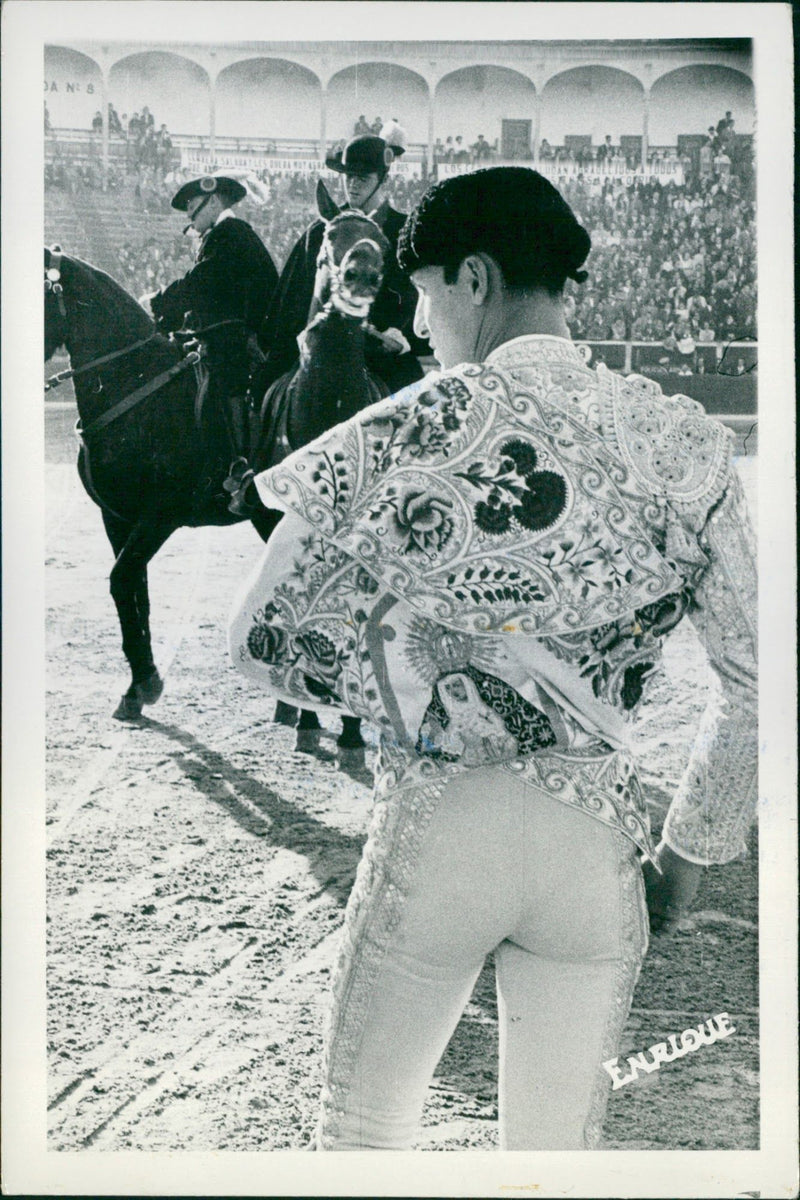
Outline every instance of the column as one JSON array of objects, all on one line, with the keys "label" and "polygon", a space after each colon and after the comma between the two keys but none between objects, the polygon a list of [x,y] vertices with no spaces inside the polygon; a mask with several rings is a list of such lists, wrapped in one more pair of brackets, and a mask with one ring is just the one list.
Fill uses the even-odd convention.
[{"label": "column", "polygon": [[209,148],[210,166],[213,171],[216,160],[216,74],[210,80],[209,111]]},{"label": "column", "polygon": [[102,187],[105,192],[107,188],[107,183],[109,164],[109,134],[107,78],[105,69],[101,69],[101,107],[102,123],[101,146],[102,180]]},{"label": "column", "polygon": [[429,83],[429,101],[428,124],[427,155],[427,163],[428,177],[431,178],[434,170],[434,146],[435,142],[434,131],[434,90]]},{"label": "column", "polygon": [[320,120],[319,157],[321,162],[325,161],[327,154],[327,100],[326,85],[321,85]]},{"label": "column", "polygon": [[647,170],[649,146],[649,114],[650,92],[648,87],[644,90],[643,103],[642,145],[641,147],[642,165],[643,171]]},{"label": "column", "polygon": [[533,151],[534,163],[538,168],[539,162],[539,153],[540,141],[542,97],[540,92],[537,88],[535,95],[534,102],[534,121],[533,144]]}]

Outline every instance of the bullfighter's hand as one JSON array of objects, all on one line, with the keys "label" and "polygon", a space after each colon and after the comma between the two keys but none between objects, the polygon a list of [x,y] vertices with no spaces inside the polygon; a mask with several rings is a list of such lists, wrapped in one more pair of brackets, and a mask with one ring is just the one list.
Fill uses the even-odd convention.
[{"label": "bullfighter's hand", "polygon": [[697,893],[702,875],[703,866],[685,859],[663,842],[657,848],[656,854],[661,874],[649,860],[643,863],[643,870],[651,933],[662,934],[672,932],[687,913]]}]

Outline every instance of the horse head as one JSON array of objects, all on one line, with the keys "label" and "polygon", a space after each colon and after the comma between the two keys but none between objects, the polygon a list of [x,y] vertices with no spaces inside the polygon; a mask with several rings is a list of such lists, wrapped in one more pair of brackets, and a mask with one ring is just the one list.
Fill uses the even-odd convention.
[{"label": "horse head", "polygon": [[155,325],[139,304],[107,273],[80,260],[63,254],[59,246],[44,250],[44,277],[45,297],[44,342],[45,360],[50,359],[59,346],[65,345],[74,364],[78,361],[84,361],[152,333]]},{"label": "horse head", "polygon": [[339,209],[321,179],[317,186],[317,203],[320,214],[325,223],[322,245],[318,256],[313,308],[335,310],[345,316],[365,319],[381,287],[385,255],[389,249],[389,242],[375,221],[356,210]]}]

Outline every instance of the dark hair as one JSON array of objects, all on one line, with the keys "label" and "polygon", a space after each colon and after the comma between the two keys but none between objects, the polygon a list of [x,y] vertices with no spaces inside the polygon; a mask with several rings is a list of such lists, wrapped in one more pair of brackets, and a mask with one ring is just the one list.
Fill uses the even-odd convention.
[{"label": "dark hair", "polygon": [[426,266],[443,266],[446,282],[453,283],[464,257],[483,250],[496,261],[508,287],[542,287],[552,294],[560,293],[567,278],[583,283],[588,273],[580,269],[592,246],[590,237],[556,188],[541,174],[527,167],[494,167],[446,179],[430,188],[407,220],[399,236],[397,256],[401,268],[407,275]]}]

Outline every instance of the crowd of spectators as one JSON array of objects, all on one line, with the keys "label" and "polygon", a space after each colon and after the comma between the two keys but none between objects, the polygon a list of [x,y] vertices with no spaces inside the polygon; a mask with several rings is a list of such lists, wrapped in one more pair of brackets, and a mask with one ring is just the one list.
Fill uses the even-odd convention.
[{"label": "crowd of spectators", "polygon": [[194,263],[194,247],[181,233],[176,233],[170,238],[149,237],[142,243],[135,243],[129,240],[123,242],[118,251],[119,267],[115,275],[129,292],[137,297],[159,290],[188,271]]},{"label": "crowd of spectators", "polygon": [[608,180],[595,190],[579,177],[561,184],[567,198],[591,234],[593,248],[587,263],[590,278],[580,287],[571,286],[570,329],[575,339],[654,341],[687,346],[696,343],[756,338],[756,263],[754,202],[752,192],[736,178],[695,177],[683,184],[650,182],[631,184]]},{"label": "crowd of spectators", "polygon": [[[174,164],[174,147],[166,125],[162,122],[157,129],[155,117],[146,104],[140,112],[134,112],[129,120],[127,113],[119,115],[113,103],[108,102],[108,130],[110,136],[123,139],[126,144],[125,162],[127,173],[133,174],[143,170],[155,178],[163,178]],[[101,134],[103,125],[102,111],[95,112],[91,127],[93,134]]]},{"label": "crowd of spectators", "polygon": [[380,135],[384,122],[380,116],[376,116],[372,123],[368,122],[364,114],[361,114],[355,123],[353,129],[353,136],[356,137],[373,135],[376,136]]},{"label": "crowd of spectators", "polygon": [[434,164],[466,163],[470,164],[481,163],[485,164],[497,159],[499,155],[497,138],[492,145],[486,139],[482,132],[474,143],[470,145],[464,143],[463,135],[448,136],[443,143],[440,137],[434,142],[433,153]]},{"label": "crowd of spectators", "polygon": [[[591,173],[566,174],[557,182],[592,237],[588,282],[579,287],[569,286],[568,319],[573,336],[578,340],[657,342],[669,348],[756,338],[756,280],[754,199],[751,174],[730,170],[735,126],[730,112],[708,131],[710,170],[701,156],[698,170],[685,161],[685,182],[599,178]],[[269,249],[279,269],[315,214],[316,172],[283,173],[266,168],[259,172],[257,194],[244,200],[237,211],[253,225]],[[119,250],[119,280],[135,295],[154,290],[187,271],[195,251],[189,239],[168,230],[139,243],[127,240]],[[127,193],[134,208],[146,214],[173,214],[169,201],[188,175],[171,161],[158,170],[139,160],[132,176],[112,167],[106,183],[107,190]],[[75,194],[104,186],[98,157],[78,165],[56,153],[46,168],[45,185]],[[419,179],[396,172],[388,179],[389,201],[400,211],[411,210],[428,185],[424,172]],[[457,150],[461,137],[437,143],[446,156],[438,161],[490,161],[497,153],[481,136],[473,146]],[[146,107],[127,122],[127,140],[142,149],[158,137],[153,116]],[[592,161],[620,158],[623,152],[607,138],[593,153]],[[582,161],[558,156],[542,141],[542,160]],[[338,180],[328,179],[332,193],[339,199]],[[371,132],[381,119],[368,126],[363,116],[358,119]]]}]

